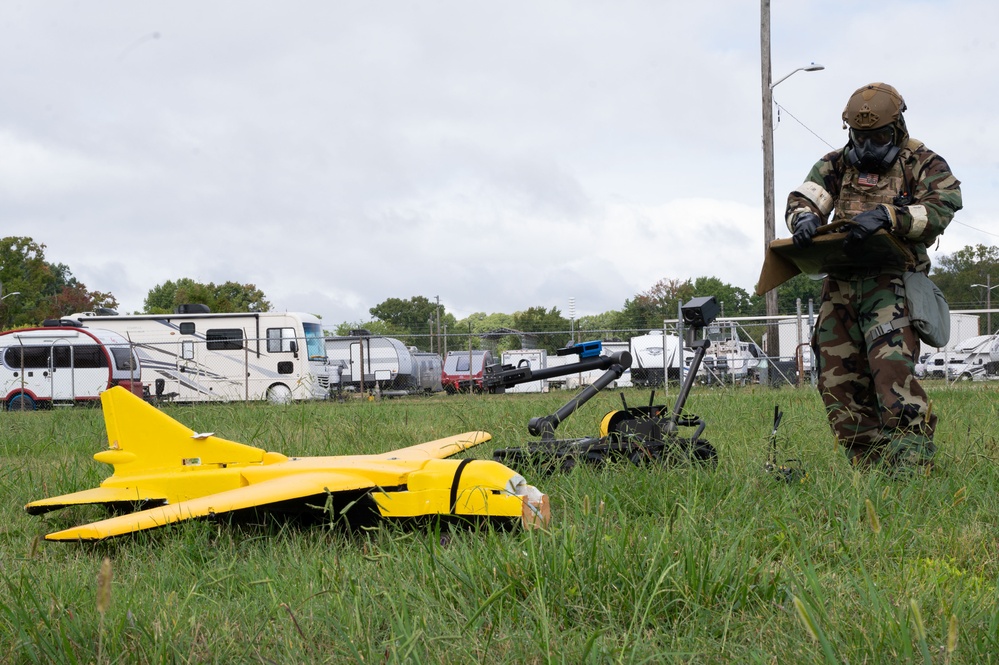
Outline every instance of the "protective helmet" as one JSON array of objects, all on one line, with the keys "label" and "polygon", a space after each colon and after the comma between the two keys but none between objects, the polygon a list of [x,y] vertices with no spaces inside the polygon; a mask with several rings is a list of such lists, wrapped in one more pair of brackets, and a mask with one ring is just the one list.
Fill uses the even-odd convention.
[{"label": "protective helmet", "polygon": [[851,166],[865,172],[886,172],[898,156],[906,131],[902,113],[907,109],[904,100],[895,88],[885,83],[871,83],[856,90],[850,98],[843,112],[844,127],[850,127],[850,140],[847,159]]}]

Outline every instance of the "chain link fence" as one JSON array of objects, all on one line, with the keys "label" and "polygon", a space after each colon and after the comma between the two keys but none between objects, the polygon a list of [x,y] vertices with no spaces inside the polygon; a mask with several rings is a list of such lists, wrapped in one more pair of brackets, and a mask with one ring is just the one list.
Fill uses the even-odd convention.
[{"label": "chain link fence", "polygon": [[[0,335],[0,397],[6,410],[30,410],[38,407],[98,400],[102,390],[118,384],[153,402],[251,401],[264,400],[280,403],[296,400],[343,398],[352,394],[398,395],[481,390],[484,367],[493,364],[520,365],[548,369],[575,362],[579,356],[556,354],[564,347],[599,339],[604,354],[628,351],[632,364],[614,386],[656,387],[681,382],[690,371],[694,352],[690,345],[694,338],[710,340],[695,377],[699,384],[722,386],[813,386],[816,381],[816,364],[810,343],[815,314],[807,310],[793,316],[719,318],[707,326],[685,330],[680,320],[666,320],[660,329],[490,331],[478,332],[384,336],[359,331],[351,336],[306,339],[285,334],[254,338],[237,329],[220,329],[201,337],[175,335],[136,343],[122,337],[70,331],[60,333],[13,331]],[[943,382],[999,380],[999,335],[979,335],[986,311],[953,312],[951,344],[941,349],[923,348],[916,369],[917,377]],[[565,375],[524,385],[518,392],[575,389],[594,382],[604,372],[594,370],[575,372],[569,369]]]}]

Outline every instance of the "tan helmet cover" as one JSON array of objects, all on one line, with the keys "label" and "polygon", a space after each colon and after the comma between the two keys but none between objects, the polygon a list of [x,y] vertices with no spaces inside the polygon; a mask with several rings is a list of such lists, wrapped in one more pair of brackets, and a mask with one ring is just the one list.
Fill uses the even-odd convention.
[{"label": "tan helmet cover", "polygon": [[863,130],[875,129],[890,125],[901,117],[902,112],[906,110],[906,105],[902,97],[894,87],[885,83],[875,82],[862,87],[855,91],[849,100],[843,112],[842,119],[844,123],[844,127],[848,126],[854,129]]}]

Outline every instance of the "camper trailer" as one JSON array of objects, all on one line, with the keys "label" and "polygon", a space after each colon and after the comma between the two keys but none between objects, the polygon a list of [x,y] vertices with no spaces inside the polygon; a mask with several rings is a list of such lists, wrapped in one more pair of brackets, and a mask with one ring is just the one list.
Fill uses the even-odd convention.
[{"label": "camper trailer", "polygon": [[155,399],[187,402],[268,400],[277,403],[299,400],[326,398],[329,392],[331,368],[327,361],[323,335],[319,319],[313,315],[293,312],[211,313],[202,305],[183,305],[174,314],[149,314],[131,315],[80,313],[71,316],[81,322],[117,332],[133,344],[142,368],[142,380]]},{"label": "camper trailer", "polygon": [[440,355],[434,352],[429,352],[413,351],[412,353],[418,374],[418,384],[421,391],[429,393],[439,392],[443,390],[442,377],[443,362]]},{"label": "camper trailer", "polygon": [[74,325],[69,321],[50,321],[46,326],[0,333],[0,398],[4,407],[11,411],[28,410],[62,404],[72,404],[97,400],[101,392],[117,385],[124,387],[140,397],[144,393],[138,361],[127,340],[111,331]]},{"label": "camper trailer", "polygon": [[[663,331],[654,330],[647,334],[631,337],[630,344],[632,358],[631,381],[636,386],[664,386],[664,376],[670,381],[679,381],[683,352],[679,337],[662,333]],[[688,349],[685,354],[689,357],[691,353]]]},{"label": "camper trailer", "polygon": [[341,367],[340,388],[351,390],[360,390],[363,384],[366,389],[372,389],[377,385],[382,390],[394,390],[417,393],[421,389],[419,368],[410,349],[398,339],[368,334],[359,334],[345,337],[329,337],[325,339],[326,354],[330,362]]},{"label": "camper trailer", "polygon": [[[519,349],[515,350],[502,351],[501,358],[501,364],[517,367],[527,366],[534,371],[550,367],[547,351],[543,349]],[[549,379],[540,379],[522,383],[504,388],[506,393],[543,393],[549,391]],[[578,360],[574,356],[571,360]]]},{"label": "camper trailer", "polygon": [[450,394],[461,392],[468,392],[470,385],[475,392],[482,392],[484,367],[494,363],[492,353],[487,350],[474,350],[470,351],[449,351],[444,361],[441,376],[441,380],[444,390]]}]

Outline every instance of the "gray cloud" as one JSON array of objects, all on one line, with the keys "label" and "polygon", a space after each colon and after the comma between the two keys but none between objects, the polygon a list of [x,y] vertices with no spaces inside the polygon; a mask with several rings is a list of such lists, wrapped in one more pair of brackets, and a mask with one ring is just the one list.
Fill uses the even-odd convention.
[{"label": "gray cloud", "polygon": [[[176,277],[255,283],[277,307],[318,313],[331,325],[368,318],[368,308],[389,297],[438,296],[457,315],[567,305],[574,296],[579,316],[614,309],[660,279],[712,275],[751,291],[762,259],[762,174],[758,6],[731,0],[720,3],[465,3],[177,2],[159,6],[102,0],[92,3],[6,4],[0,11],[0,83],[6,98],[0,117],[0,212],[4,235],[26,235],[46,244],[49,261],[66,263],[88,287],[115,293],[126,310],[139,309],[149,288]],[[962,181],[967,205],[936,251],[994,241],[987,212],[996,202],[995,150],[999,144],[991,112],[998,59],[993,31],[999,9],[986,1],[922,3],[896,1],[835,12],[814,1],[772,8],[774,79],[809,61],[822,62],[826,71],[793,76],[773,91],[782,110],[774,132],[777,207],[820,155],[845,140],[838,116],[851,90],[871,80],[888,80],[907,97],[911,133],[945,155]],[[901,14],[918,41],[895,56],[873,47],[867,26]]]}]

